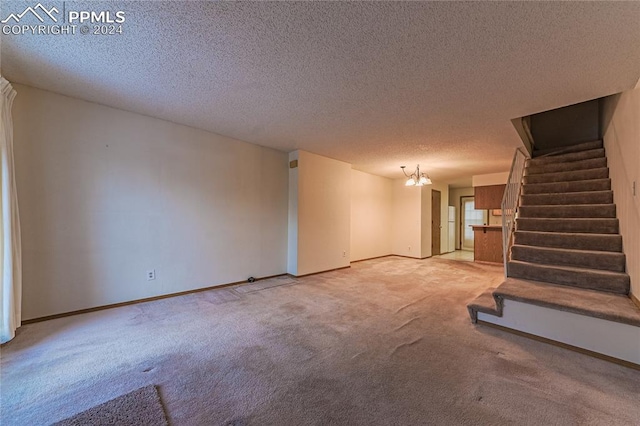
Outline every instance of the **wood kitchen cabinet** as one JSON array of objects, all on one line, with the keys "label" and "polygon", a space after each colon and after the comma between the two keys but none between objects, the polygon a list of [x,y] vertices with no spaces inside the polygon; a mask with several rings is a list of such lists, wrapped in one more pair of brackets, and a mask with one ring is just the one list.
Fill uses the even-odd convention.
[{"label": "wood kitchen cabinet", "polygon": [[506,183],[501,185],[480,186],[474,187],[474,195],[475,209],[500,209],[503,195],[506,187]]}]

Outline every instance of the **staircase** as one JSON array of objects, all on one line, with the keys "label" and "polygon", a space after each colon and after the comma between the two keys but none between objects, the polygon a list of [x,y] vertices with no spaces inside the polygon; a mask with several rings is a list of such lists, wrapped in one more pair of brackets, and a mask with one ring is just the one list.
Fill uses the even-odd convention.
[{"label": "staircase", "polygon": [[[472,321],[477,322],[479,313],[501,317],[505,299],[638,327],[640,337],[640,309],[629,299],[630,277],[625,271],[626,260],[620,234],[605,152],[601,140],[567,147],[534,152],[534,158],[528,160],[525,170],[513,243],[507,263],[507,278],[499,287],[486,291],[468,306]],[[637,352],[640,358],[640,343]]]}]

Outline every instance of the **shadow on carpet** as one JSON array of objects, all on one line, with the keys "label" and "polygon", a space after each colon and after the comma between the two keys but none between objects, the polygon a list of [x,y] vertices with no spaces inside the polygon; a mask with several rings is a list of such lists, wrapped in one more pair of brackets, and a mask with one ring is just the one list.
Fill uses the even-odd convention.
[{"label": "shadow on carpet", "polygon": [[54,424],[55,426],[108,425],[131,426],[149,426],[168,425],[164,410],[157,390],[154,385],[149,385],[123,395],[87,410]]},{"label": "shadow on carpet", "polygon": [[244,284],[234,287],[233,291],[240,294],[245,294],[281,286],[297,284],[299,280],[286,276],[281,276],[268,279],[258,281],[254,283],[248,284]]}]

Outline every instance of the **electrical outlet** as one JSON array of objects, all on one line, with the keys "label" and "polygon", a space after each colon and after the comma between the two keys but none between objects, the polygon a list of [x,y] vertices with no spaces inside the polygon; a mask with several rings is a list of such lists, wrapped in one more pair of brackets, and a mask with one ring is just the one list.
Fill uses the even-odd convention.
[{"label": "electrical outlet", "polygon": [[408,251],[411,251],[411,246],[408,246]]},{"label": "electrical outlet", "polygon": [[342,257],[346,257],[346,251],[343,251]]},{"label": "electrical outlet", "polygon": [[156,279],[156,274],[155,269],[151,270],[148,270],[147,273],[147,280],[151,281]]}]

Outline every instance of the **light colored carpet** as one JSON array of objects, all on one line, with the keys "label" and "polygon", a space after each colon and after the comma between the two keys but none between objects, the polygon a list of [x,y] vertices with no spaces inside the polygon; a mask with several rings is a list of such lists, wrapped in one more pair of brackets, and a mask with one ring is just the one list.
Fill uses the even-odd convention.
[{"label": "light colored carpet", "polygon": [[281,276],[268,279],[262,280],[257,281],[253,283],[248,283],[232,287],[233,291],[240,294],[244,294],[262,290],[279,286],[290,285],[296,284],[298,282],[297,279],[286,276]]},{"label": "light colored carpet", "polygon": [[143,386],[157,384],[170,425],[397,425],[436,424],[635,425],[640,417],[640,372],[515,335],[470,323],[466,305],[487,287],[496,286],[504,279],[501,267],[437,259],[416,260],[392,257],[357,263],[352,268],[298,279],[296,284],[272,287],[244,294],[221,289],[34,324],[21,328],[17,337],[2,348],[1,370],[1,412],[3,425],[46,425]]},{"label": "light colored carpet", "polygon": [[125,426],[158,426],[167,425],[167,421],[155,386],[149,385],[126,394],[111,400],[59,422],[55,423],[55,426],[83,426],[87,425],[96,426],[108,426],[112,425]]}]

